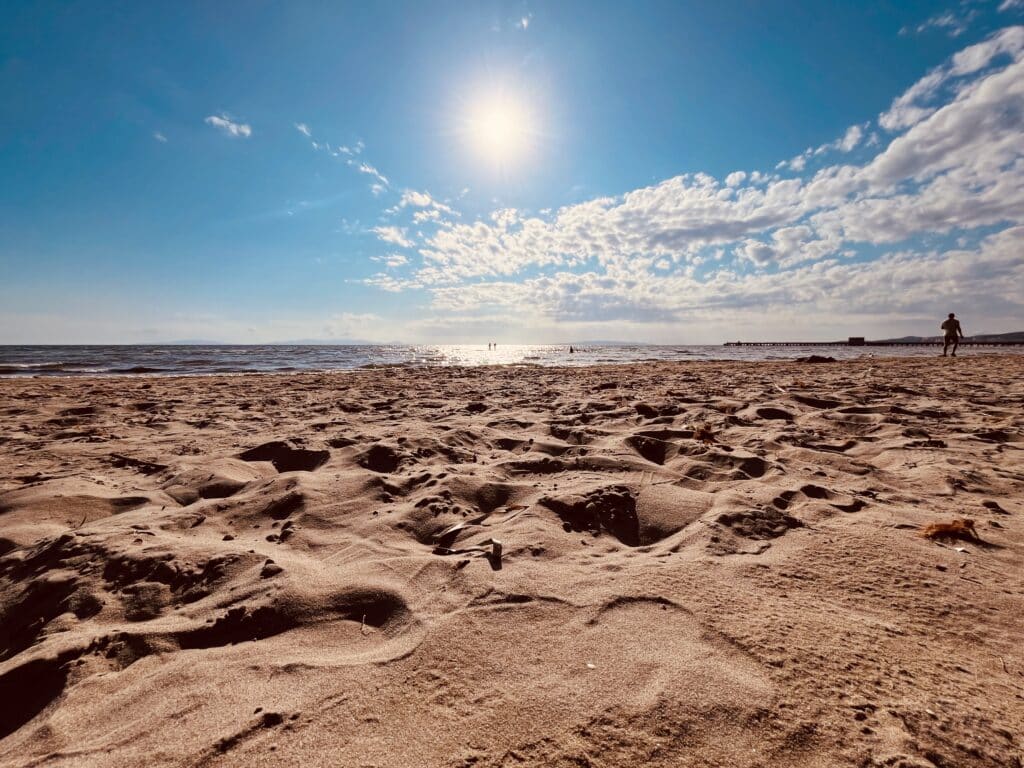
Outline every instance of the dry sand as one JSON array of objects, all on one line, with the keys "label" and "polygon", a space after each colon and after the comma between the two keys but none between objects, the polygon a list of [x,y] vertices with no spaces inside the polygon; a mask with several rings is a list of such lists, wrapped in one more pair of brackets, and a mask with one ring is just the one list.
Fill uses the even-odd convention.
[{"label": "dry sand", "polygon": [[[671,766],[1021,766],[1024,744],[1024,357],[988,356],[950,360],[894,359],[825,363],[684,363],[574,369],[497,368],[366,371],[330,374],[148,379],[2,380],[0,393],[0,765]],[[919,536],[919,525],[971,516],[984,542],[933,542]]]}]

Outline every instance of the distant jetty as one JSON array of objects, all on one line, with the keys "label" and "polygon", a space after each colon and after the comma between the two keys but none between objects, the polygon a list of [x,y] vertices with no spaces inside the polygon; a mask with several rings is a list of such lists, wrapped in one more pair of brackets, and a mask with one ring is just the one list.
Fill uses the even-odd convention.
[{"label": "distant jetty", "polygon": [[[726,342],[723,346],[730,347],[899,347],[932,346],[944,344],[942,338],[901,340],[868,340],[863,337],[850,337],[844,341],[812,341],[808,342],[788,341],[742,341]],[[959,341],[960,346],[990,346],[994,347],[1017,346],[1024,346],[1024,339],[1001,340],[983,339],[973,339],[969,337]]]}]

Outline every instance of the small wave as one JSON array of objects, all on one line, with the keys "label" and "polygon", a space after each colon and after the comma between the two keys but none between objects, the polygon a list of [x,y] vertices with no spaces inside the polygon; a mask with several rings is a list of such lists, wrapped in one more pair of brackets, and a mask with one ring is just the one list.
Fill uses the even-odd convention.
[{"label": "small wave", "polygon": [[126,368],[116,368],[108,370],[110,373],[119,374],[137,374],[160,373],[164,373],[171,372],[173,369],[152,367],[139,365]]}]

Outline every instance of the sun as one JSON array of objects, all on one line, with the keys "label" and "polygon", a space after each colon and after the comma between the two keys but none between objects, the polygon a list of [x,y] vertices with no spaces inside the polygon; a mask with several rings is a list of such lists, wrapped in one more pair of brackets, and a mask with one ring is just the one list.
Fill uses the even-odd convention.
[{"label": "sun", "polygon": [[515,96],[507,93],[495,92],[480,97],[471,104],[466,119],[466,132],[475,152],[484,159],[499,165],[508,165],[521,158],[529,150],[535,128],[530,110]]}]

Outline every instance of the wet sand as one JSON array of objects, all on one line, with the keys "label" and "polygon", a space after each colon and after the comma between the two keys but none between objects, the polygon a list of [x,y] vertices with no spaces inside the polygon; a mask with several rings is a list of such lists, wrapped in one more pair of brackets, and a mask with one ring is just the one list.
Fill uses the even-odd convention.
[{"label": "wet sand", "polygon": [[[1024,752],[1024,357],[1001,355],[965,359],[882,359],[819,363],[659,363],[583,368],[399,368],[327,374],[0,380],[0,764],[64,766],[206,765],[481,766],[1020,766]],[[922,525],[971,517],[982,541],[931,541],[919,535]]]}]

